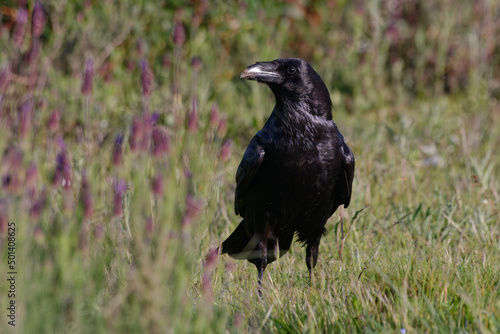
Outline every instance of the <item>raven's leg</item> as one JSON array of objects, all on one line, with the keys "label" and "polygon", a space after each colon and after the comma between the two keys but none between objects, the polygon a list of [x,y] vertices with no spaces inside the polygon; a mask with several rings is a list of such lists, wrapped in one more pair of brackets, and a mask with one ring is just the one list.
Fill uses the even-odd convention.
[{"label": "raven's leg", "polygon": [[307,243],[306,254],[306,264],[309,271],[310,277],[312,282],[313,276],[313,270],[315,267],[317,262],[319,247],[321,236],[319,236],[319,237]]},{"label": "raven's leg", "polygon": [[258,272],[258,292],[260,297],[262,297],[262,284],[263,274],[265,269],[267,265],[267,239],[263,238],[259,243],[258,245],[260,256],[259,260],[254,264],[256,265]]}]

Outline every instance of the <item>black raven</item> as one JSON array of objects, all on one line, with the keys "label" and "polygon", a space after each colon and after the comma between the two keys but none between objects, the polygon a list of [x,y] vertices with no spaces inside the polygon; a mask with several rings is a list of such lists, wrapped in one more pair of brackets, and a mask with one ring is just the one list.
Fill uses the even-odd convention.
[{"label": "black raven", "polygon": [[306,61],[299,59],[277,59],[270,62],[259,62],[246,68],[239,77],[267,84],[275,95],[276,105],[265,125],[253,138],[245,152],[236,174],[235,212],[243,217],[238,227],[222,244],[221,253],[226,253],[236,259],[246,259],[255,265],[258,271],[259,293],[265,268],[270,263],[287,252],[296,233],[299,241],[306,245],[306,264],[311,275],[317,261],[320,240],[325,231],[325,223],[340,205],[349,206],[355,165],[354,157],[332,118],[332,104],[328,90],[321,78]]}]

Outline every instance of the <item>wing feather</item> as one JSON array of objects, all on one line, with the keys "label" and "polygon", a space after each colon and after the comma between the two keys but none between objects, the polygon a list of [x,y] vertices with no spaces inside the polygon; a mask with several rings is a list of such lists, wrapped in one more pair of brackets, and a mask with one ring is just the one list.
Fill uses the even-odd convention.
[{"label": "wing feather", "polygon": [[247,203],[245,195],[247,192],[264,159],[265,151],[263,146],[257,136],[255,136],[250,143],[245,152],[236,173],[235,209],[236,214],[240,214],[244,218],[245,207]]}]

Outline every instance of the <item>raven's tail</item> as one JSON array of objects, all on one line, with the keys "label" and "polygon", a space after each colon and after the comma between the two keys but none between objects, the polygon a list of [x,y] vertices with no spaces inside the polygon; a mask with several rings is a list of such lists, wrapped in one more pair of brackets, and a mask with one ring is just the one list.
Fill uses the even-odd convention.
[{"label": "raven's tail", "polygon": [[[259,243],[261,240],[260,234],[248,232],[245,219],[243,219],[235,230],[222,244],[221,254],[226,253],[233,258],[239,260],[247,259],[251,262],[255,259],[260,259]],[[268,263],[270,263],[282,256],[289,250],[291,242],[293,238],[293,232],[291,232],[280,235],[279,239],[275,236],[271,237],[267,242],[267,257]]]},{"label": "raven's tail", "polygon": [[238,226],[234,231],[222,244],[222,254],[226,253],[233,258],[240,260],[246,259],[250,260],[259,256],[256,252],[260,238],[258,235],[249,235],[246,230],[245,225],[246,223],[244,219],[243,219]]}]

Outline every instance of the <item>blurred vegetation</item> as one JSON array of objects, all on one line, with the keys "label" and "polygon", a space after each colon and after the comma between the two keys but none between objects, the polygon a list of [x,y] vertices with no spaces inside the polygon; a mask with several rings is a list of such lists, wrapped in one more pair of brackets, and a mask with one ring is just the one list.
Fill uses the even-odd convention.
[{"label": "blurred vegetation", "polygon": [[[7,276],[8,222],[16,223],[16,329],[25,333],[281,332],[368,332],[445,333],[470,332],[495,333],[500,331],[500,180],[500,158],[495,154],[500,142],[500,6],[497,1],[304,1],[300,0],[235,2],[231,1],[5,1],[0,3],[0,255],[0,271]],[[251,264],[217,256],[215,248],[240,221],[233,211],[234,175],[242,154],[251,137],[264,123],[275,102],[267,87],[239,80],[239,72],[256,61],[295,56],[309,61],[330,88],[334,118],[357,158],[353,198],[348,209],[330,219],[314,281],[310,284],[300,245],[268,269],[263,300],[256,297],[256,271]],[[8,282],[0,279],[1,333],[15,330],[7,322]]]}]

